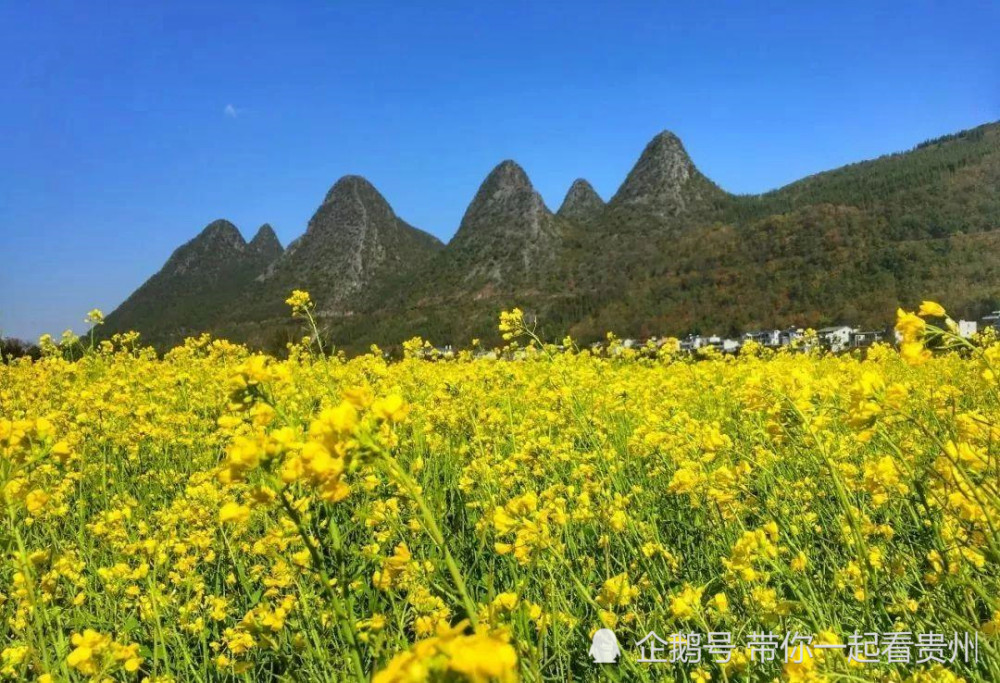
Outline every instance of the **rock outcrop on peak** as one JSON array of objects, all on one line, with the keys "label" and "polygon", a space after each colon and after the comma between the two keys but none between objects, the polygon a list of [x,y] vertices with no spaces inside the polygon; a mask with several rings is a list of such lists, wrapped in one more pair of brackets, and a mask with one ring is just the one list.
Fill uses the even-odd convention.
[{"label": "rock outcrop on peak", "polygon": [[398,217],[385,199],[372,184],[360,176],[350,175],[342,178],[333,185],[310,220],[304,234],[289,245],[282,255],[258,278],[263,290],[252,294],[264,317],[284,315],[284,294],[293,289],[309,290],[322,315],[348,314],[366,290],[386,276],[397,276],[420,266],[443,246],[437,238],[413,227]]},{"label": "rock outcrop on peak", "polygon": [[671,216],[679,214],[725,196],[724,192],[699,172],[691,160],[679,138],[669,131],[664,131],[653,138],[647,145],[623,183],[609,203],[614,206],[636,206],[661,216]]},{"label": "rock outcrop on peak", "polygon": [[448,257],[463,264],[462,279],[467,283],[505,287],[525,284],[532,274],[551,260],[560,240],[561,224],[547,207],[522,168],[514,161],[506,160],[495,167],[484,180],[464,215],[457,232],[445,251]]},{"label": "rock outcrop on peak", "polygon": [[229,308],[280,253],[280,245],[272,232],[273,244],[268,244],[267,236],[248,244],[238,229],[229,221],[220,219],[210,223],[194,238],[174,251],[161,269],[134,292],[117,309],[107,316],[101,331],[104,335],[136,329],[152,341],[168,340],[175,344],[186,336],[209,330],[230,313]]},{"label": "rock outcrop on peak", "polygon": [[561,205],[557,212],[557,216],[574,221],[584,221],[592,219],[598,216],[605,206],[605,203],[588,181],[582,178],[578,178],[572,184],[567,192]]},{"label": "rock outcrop on peak", "polygon": [[269,262],[273,261],[283,253],[284,249],[270,224],[266,223],[261,225],[257,232],[249,243],[249,249]]},{"label": "rock outcrop on peak", "polygon": [[174,251],[161,269],[160,274],[167,276],[182,275],[190,271],[199,271],[214,272],[244,255],[247,244],[238,229],[230,222],[224,219],[218,219],[208,224],[197,236]]}]

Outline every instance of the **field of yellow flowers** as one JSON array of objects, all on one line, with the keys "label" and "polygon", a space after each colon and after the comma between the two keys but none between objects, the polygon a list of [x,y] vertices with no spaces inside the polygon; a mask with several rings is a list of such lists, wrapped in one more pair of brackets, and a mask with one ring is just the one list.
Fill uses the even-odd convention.
[{"label": "field of yellow flowers", "polygon": [[[491,681],[589,680],[1000,681],[1000,509],[998,345],[991,337],[968,344],[950,334],[943,309],[926,302],[918,315],[900,312],[901,350],[880,346],[861,356],[745,349],[739,357],[682,356],[669,344],[657,350],[626,350],[613,340],[602,352],[544,345],[515,310],[500,319],[509,346],[495,355],[439,357],[414,339],[404,360],[387,361],[379,351],[349,360],[321,351],[317,331],[280,361],[208,338],[193,339],[160,358],[127,334],[74,353],[50,343],[42,360],[0,363],[0,482],[4,517],[0,527],[0,679],[35,681]],[[976,661],[945,648],[926,661],[890,662],[877,645],[863,664],[847,644],[871,633],[891,642],[893,634],[973,634]],[[762,634],[812,634],[812,647],[768,657],[746,644]],[[588,653],[595,630],[612,629],[622,650],[616,664],[595,664]],[[642,663],[638,643],[652,630],[669,643],[658,663]],[[725,657],[691,649],[712,634],[730,634],[734,645]],[[299,292],[288,301],[312,327],[309,297]]]}]

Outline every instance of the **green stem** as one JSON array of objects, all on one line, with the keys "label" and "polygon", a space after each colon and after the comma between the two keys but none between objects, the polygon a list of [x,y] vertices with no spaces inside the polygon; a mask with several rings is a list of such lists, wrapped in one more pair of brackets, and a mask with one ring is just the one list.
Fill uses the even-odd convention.
[{"label": "green stem", "polygon": [[368,678],[365,672],[359,647],[352,615],[348,615],[341,600],[332,587],[330,579],[324,567],[323,559],[308,533],[299,512],[295,509],[284,490],[282,490],[279,497],[283,508],[295,525],[297,530],[305,545],[320,576],[322,587],[333,608],[344,639],[348,642],[351,652],[350,660],[358,681],[363,681]]},{"label": "green stem", "polygon": [[390,475],[399,481],[418,505],[424,524],[435,543],[443,554],[445,562],[454,584],[459,593],[471,624],[475,627],[478,621],[476,605],[469,595],[464,578],[448,548],[441,531],[423,496],[417,483],[387,454],[380,451],[383,461],[386,465]]}]

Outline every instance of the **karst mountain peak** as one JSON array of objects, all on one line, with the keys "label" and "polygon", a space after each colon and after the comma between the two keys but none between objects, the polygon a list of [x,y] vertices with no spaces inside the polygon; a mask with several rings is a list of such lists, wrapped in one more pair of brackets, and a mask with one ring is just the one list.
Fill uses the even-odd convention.
[{"label": "karst mountain peak", "polygon": [[660,215],[678,214],[726,194],[701,173],[694,164],[679,137],[668,129],[658,134],[647,144],[639,158],[610,202],[611,206],[638,206]]},{"label": "karst mountain peak", "polygon": [[174,251],[161,270],[161,274],[174,274],[179,275],[192,270],[212,270],[224,267],[241,258],[245,251],[247,244],[242,234],[234,224],[225,219],[216,219],[206,225],[198,235]]},{"label": "karst mountain peak", "polygon": [[198,240],[215,240],[245,243],[245,240],[237,227],[227,219],[220,218],[214,220],[207,224],[195,239]]},{"label": "karst mountain peak", "polygon": [[587,180],[582,178],[578,178],[571,184],[557,213],[558,216],[571,220],[587,220],[597,215],[605,207],[605,202]]},{"label": "karst mountain peak", "polygon": [[536,222],[537,217],[551,214],[540,195],[535,189],[524,169],[515,161],[509,159],[501,162],[493,168],[483,181],[463,217],[456,236],[458,240],[465,232],[498,229],[505,230],[510,227],[506,221],[513,219],[520,223],[527,221],[523,227],[528,227]]},{"label": "karst mountain peak", "polygon": [[248,244],[249,249],[256,253],[272,260],[281,255],[284,250],[272,226],[268,223],[264,223],[258,229],[254,236]]},{"label": "karst mountain peak", "polygon": [[455,235],[445,250],[463,264],[460,280],[466,283],[487,282],[494,286],[510,287],[527,281],[533,270],[543,266],[556,252],[560,236],[559,223],[534,187],[524,169],[514,161],[507,159],[493,168],[483,181],[463,217]]},{"label": "karst mountain peak", "polygon": [[309,221],[306,229],[258,279],[264,291],[253,294],[259,302],[252,305],[267,308],[267,315],[281,315],[281,291],[299,288],[309,290],[319,304],[321,313],[342,314],[350,311],[353,300],[373,283],[392,273],[403,272],[424,260],[443,246],[437,238],[413,227],[398,217],[386,198],[364,176],[344,175],[333,184]]}]

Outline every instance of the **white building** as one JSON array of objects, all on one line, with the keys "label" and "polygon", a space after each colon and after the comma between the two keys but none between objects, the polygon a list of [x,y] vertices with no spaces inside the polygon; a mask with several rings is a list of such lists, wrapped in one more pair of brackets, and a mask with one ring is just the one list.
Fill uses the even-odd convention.
[{"label": "white building", "polygon": [[782,346],[788,346],[804,337],[804,333],[803,330],[795,328],[789,328],[779,333],[779,344]]},{"label": "white building", "polygon": [[743,338],[744,341],[752,341],[766,347],[776,347],[781,345],[781,338],[782,332],[779,330],[762,330],[744,333]]},{"label": "white building", "polygon": [[967,339],[977,334],[978,326],[976,321],[958,320],[958,335],[963,338]]},{"label": "white building", "polygon": [[875,343],[883,341],[885,335],[884,331],[878,330],[861,331],[857,330],[852,333],[850,337],[851,346],[855,348],[863,348],[868,347]]},{"label": "white building", "polygon": [[852,334],[857,330],[849,326],[834,326],[822,328],[816,332],[821,342],[830,350],[834,352],[840,352],[850,347]]},{"label": "white building", "polygon": [[706,343],[704,337],[693,335],[689,335],[680,341],[680,348],[685,351],[692,352],[702,347]]},{"label": "white building", "polygon": [[725,353],[735,353],[740,348],[741,344],[738,340],[723,338],[717,335],[706,336],[696,335],[689,335],[680,341],[680,349],[684,351],[693,352],[704,348],[711,347]]}]

